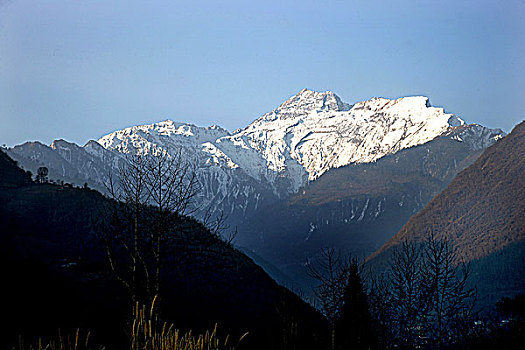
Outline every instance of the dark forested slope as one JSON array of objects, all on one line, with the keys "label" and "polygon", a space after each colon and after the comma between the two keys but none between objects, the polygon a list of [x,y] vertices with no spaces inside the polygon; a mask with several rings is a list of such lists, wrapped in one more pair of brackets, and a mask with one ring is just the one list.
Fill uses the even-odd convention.
[{"label": "dark forested slope", "polygon": [[[93,339],[109,346],[120,347],[130,309],[125,291],[110,273],[96,223],[104,213],[101,209],[108,200],[96,191],[49,184],[37,184],[6,155],[0,151],[0,271],[3,288],[7,293],[2,311],[9,324],[2,332],[1,346],[16,340],[19,334],[30,335],[56,334],[57,329],[87,328],[92,331]],[[166,320],[173,321],[177,327],[199,331],[212,328],[216,322],[222,334],[230,334],[233,340],[246,332],[251,333],[243,340],[244,348],[255,349],[279,348],[287,332],[294,336],[285,339],[303,349],[315,348],[324,334],[325,324],[321,316],[291,292],[279,286],[249,258],[214,236],[201,224],[188,217],[180,217],[180,231],[197,244],[205,239],[208,245],[182,253],[176,260],[178,265],[169,276],[162,299],[162,315]],[[297,324],[294,332],[290,333],[289,325]]]}]

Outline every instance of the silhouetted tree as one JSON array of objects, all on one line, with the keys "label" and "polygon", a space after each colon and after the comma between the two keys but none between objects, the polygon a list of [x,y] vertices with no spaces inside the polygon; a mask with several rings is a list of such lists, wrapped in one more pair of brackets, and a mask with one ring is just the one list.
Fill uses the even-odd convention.
[{"label": "silhouetted tree", "polygon": [[504,297],[496,303],[496,309],[499,314],[503,317],[508,319],[510,318],[521,319],[521,321],[525,322],[525,294],[520,294],[512,298]]},{"label": "silhouetted tree", "polygon": [[390,303],[393,309],[391,315],[393,318],[393,328],[397,343],[403,348],[412,349],[420,346],[425,333],[425,322],[428,311],[428,292],[424,277],[421,248],[418,245],[406,242],[402,243],[401,249],[395,251],[392,264],[390,277],[391,291],[391,298]]},{"label": "silhouetted tree", "polygon": [[336,322],[339,316],[347,278],[348,270],[348,262],[333,248],[325,248],[321,250],[319,259],[307,265],[309,275],[318,281],[319,285],[315,287],[314,292],[321,305],[321,311],[331,325],[331,349],[334,350],[336,342]]},{"label": "silhouetted tree", "polygon": [[393,326],[393,309],[390,303],[391,295],[389,280],[384,274],[377,276],[370,274],[370,283],[371,287],[368,294],[370,306],[370,312],[372,317],[372,321],[375,328],[375,334],[377,338],[377,344],[379,349],[387,349],[391,348],[392,343],[395,338]]},{"label": "silhouetted tree", "polygon": [[380,333],[381,347],[410,349],[421,348],[441,348],[459,344],[468,333],[472,324],[473,310],[476,298],[474,289],[468,288],[469,268],[467,264],[462,263],[451,247],[448,241],[438,241],[431,235],[426,243],[421,244],[404,241],[398,249],[394,251],[389,273],[383,277],[372,279],[370,298],[372,305],[371,310]]},{"label": "silhouetted tree", "polygon": [[170,249],[180,242],[181,237],[176,235],[180,216],[186,213],[189,204],[196,194],[196,178],[194,169],[185,162],[180,151],[171,155],[164,151],[157,154],[148,156],[137,154],[127,156],[127,165],[120,169],[117,180],[111,176],[107,188],[112,200],[109,217],[103,228],[103,237],[110,266],[117,278],[127,289],[134,304],[138,301],[144,304],[151,304],[153,299],[160,294],[164,263]]},{"label": "silhouetted tree", "polygon": [[337,349],[343,350],[350,349],[370,349],[375,348],[374,333],[372,326],[372,321],[369,309],[368,300],[361,278],[361,269],[357,259],[354,258],[349,261],[348,274],[346,286],[344,292],[339,318],[336,322],[336,331],[338,336],[336,341]]},{"label": "silhouetted tree", "polygon": [[39,167],[37,170],[36,181],[40,183],[44,183],[48,182],[48,168],[46,167]]},{"label": "silhouetted tree", "polygon": [[476,299],[476,292],[474,288],[467,287],[467,283],[470,273],[469,265],[461,261],[449,244],[448,240],[438,241],[431,234],[424,249],[424,257],[423,280],[427,283],[429,312],[427,321],[428,327],[428,337],[437,349],[441,349],[445,345],[449,345],[460,342],[468,333],[472,323],[474,314],[473,310]]},{"label": "silhouetted tree", "polygon": [[276,306],[280,319],[280,339],[279,346],[280,350],[298,350],[298,341],[299,333],[298,335],[299,323],[293,305],[291,305],[291,301],[286,299],[287,298],[282,298]]}]

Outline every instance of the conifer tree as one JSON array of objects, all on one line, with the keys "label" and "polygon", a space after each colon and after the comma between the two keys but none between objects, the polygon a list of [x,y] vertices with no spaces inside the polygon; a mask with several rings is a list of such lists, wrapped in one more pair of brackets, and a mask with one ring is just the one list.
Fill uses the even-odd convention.
[{"label": "conifer tree", "polygon": [[339,335],[337,341],[337,349],[343,350],[348,349],[370,349],[375,348],[374,335],[367,297],[361,280],[360,271],[360,267],[356,259],[351,259],[348,271],[347,283],[345,288],[340,316],[337,322],[337,334]]}]

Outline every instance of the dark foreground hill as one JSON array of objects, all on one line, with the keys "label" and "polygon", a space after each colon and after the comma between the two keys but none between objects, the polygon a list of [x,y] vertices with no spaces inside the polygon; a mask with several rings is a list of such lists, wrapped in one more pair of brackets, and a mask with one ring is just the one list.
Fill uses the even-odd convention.
[{"label": "dark foreground hill", "polygon": [[[130,307],[124,290],[109,271],[103,247],[95,223],[105,213],[100,210],[108,200],[94,190],[47,184],[37,184],[4,153],[0,151],[0,272],[4,294],[2,313],[8,325],[2,329],[1,346],[15,342],[20,334],[30,336],[56,334],[58,328],[66,330],[78,327],[91,330],[94,341],[105,344],[112,348],[123,348],[121,341],[126,329],[126,320]],[[171,274],[162,301],[162,316],[184,330],[192,329],[197,332],[213,328],[216,322],[222,335],[230,334],[231,339],[237,339],[246,332],[250,332],[239,348],[254,349],[278,349],[286,342],[302,349],[318,349],[326,328],[323,317],[288,290],[279,286],[259,267],[243,254],[211,234],[203,225],[187,217],[180,217],[180,229],[194,242],[207,241],[206,247],[186,252],[178,259],[178,273]],[[216,240],[210,249],[210,240]]]},{"label": "dark foreground hill", "polygon": [[525,122],[522,122],[507,136],[488,148],[479,159],[466,169],[457,175],[447,188],[437,196],[423,209],[406,223],[396,235],[371,256],[368,263],[374,268],[381,269],[386,265],[393,250],[404,240],[419,242],[425,241],[432,232],[436,238],[449,240],[462,258],[471,263],[472,271],[472,282],[477,285],[482,303],[490,304],[505,296],[510,296],[525,292],[525,129]]},{"label": "dark foreground hill", "polygon": [[306,273],[305,262],[314,259],[323,247],[336,247],[343,252],[364,259],[376,250],[390,238],[416,213],[437,194],[447,186],[457,173],[474,162],[483,150],[468,143],[456,140],[464,129],[458,128],[449,134],[422,145],[403,150],[368,164],[354,164],[329,171],[288,199],[261,211],[239,228],[238,243],[251,249],[290,276],[295,277],[296,286],[309,293],[311,284]]}]

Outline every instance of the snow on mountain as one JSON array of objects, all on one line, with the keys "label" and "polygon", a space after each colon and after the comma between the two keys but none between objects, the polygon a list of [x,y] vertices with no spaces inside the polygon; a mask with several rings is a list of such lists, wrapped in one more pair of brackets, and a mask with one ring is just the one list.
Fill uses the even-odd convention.
[{"label": "snow on mountain", "polygon": [[[428,98],[422,96],[406,97],[393,100],[382,98],[374,98],[351,105],[345,103],[331,91],[319,92],[303,89],[274,110],[265,114],[246,127],[231,134],[217,126],[206,128],[170,121],[127,128],[102,137],[99,142],[103,147],[120,152],[129,152],[131,144],[139,152],[147,154],[157,149],[172,150],[182,147],[188,155],[199,163],[200,168],[211,165],[240,170],[258,182],[269,183],[277,195],[283,192],[294,193],[309,180],[314,180],[330,169],[354,163],[372,162],[386,155],[427,142],[456,128],[463,128],[465,137],[475,147],[485,147],[502,135],[501,130],[491,130],[478,125],[467,126],[463,120],[453,114],[445,113],[444,109],[431,106]],[[464,141],[456,135],[457,141]]]},{"label": "snow on mountain", "polygon": [[[200,127],[190,124],[168,120],[161,122],[147,125],[135,126],[116,131],[100,138],[97,142],[108,150],[118,153],[156,154],[161,151],[165,151],[169,154],[180,151],[184,160],[195,167],[200,188],[197,199],[198,204],[197,215],[202,214],[208,210],[215,212],[219,211],[232,216],[238,215],[243,216],[248,211],[256,209],[260,199],[265,198],[270,200],[275,196],[266,184],[261,184],[259,179],[255,179],[246,174],[245,170],[240,168],[234,159],[217,147],[219,140],[230,135],[228,131],[216,125],[209,127]],[[242,156],[250,158],[249,153]],[[242,164],[249,164],[245,159]],[[266,166],[262,163],[258,166]]]},{"label": "snow on mountain", "polygon": [[228,131],[220,127],[215,125],[205,128],[196,126],[191,124],[174,122],[175,121],[167,120],[162,122],[146,125],[135,126],[116,131],[101,138],[97,141],[105,148],[115,150],[124,153],[130,152],[130,148],[138,151],[143,154],[155,153],[160,150],[172,151],[180,147],[190,146],[193,151],[200,151],[199,147],[195,148],[194,145],[201,145],[208,142],[214,142],[219,138],[229,135]]},{"label": "snow on mountain", "polygon": [[[316,92],[304,89],[272,111],[263,115],[245,128],[217,141],[217,146],[255,179],[266,178],[271,184],[278,178],[286,177],[291,182],[287,192],[294,192],[309,180],[314,180],[328,170],[350,164],[372,162],[386,155],[394,153],[402,149],[425,143],[443,134],[453,127],[466,126],[463,120],[452,114],[445,113],[443,108],[436,108],[431,106],[427,97],[406,97],[393,100],[382,98],[375,98],[352,105],[342,102],[340,98],[332,92]],[[252,153],[250,157],[244,157],[240,154]],[[496,130],[494,134],[502,134],[501,130]]]},{"label": "snow on mountain", "polygon": [[492,129],[484,127],[478,124],[472,124],[467,126],[463,125],[456,128],[451,128],[447,135],[450,134],[452,139],[454,139],[458,141],[467,143],[471,149],[476,150],[480,150],[488,147],[501,138],[506,135],[499,129]]},{"label": "snow on mountain", "polygon": [[349,105],[331,91],[319,92],[303,89],[276,108],[257,119],[245,128],[231,133],[218,126],[203,127],[167,120],[157,123],[129,127],[111,133],[82,147],[60,140],[53,143],[50,149],[44,149],[38,145],[17,146],[10,152],[36,169],[36,161],[52,164],[52,172],[76,181],[83,178],[95,181],[101,187],[108,172],[115,171],[124,161],[124,154],[131,152],[151,155],[165,149],[168,153],[181,151],[186,160],[195,167],[202,190],[199,199],[200,210],[219,210],[229,214],[243,216],[261,205],[295,192],[309,181],[314,180],[330,169],[354,163],[373,162],[386,155],[430,141],[439,136],[448,134],[458,142],[467,142],[474,148],[485,148],[503,135],[503,131],[490,129],[477,125],[469,125],[454,115],[431,106],[427,97],[418,96],[395,99],[375,98]]}]

